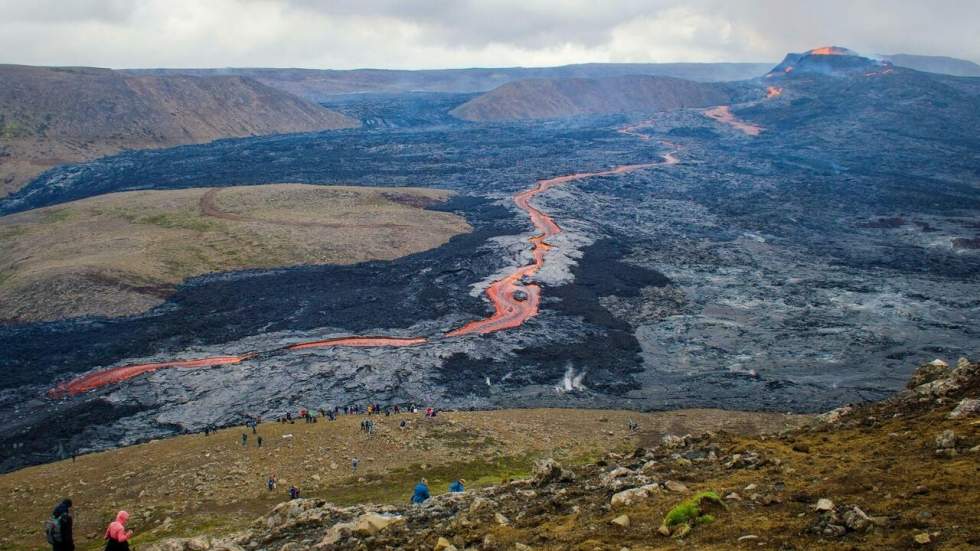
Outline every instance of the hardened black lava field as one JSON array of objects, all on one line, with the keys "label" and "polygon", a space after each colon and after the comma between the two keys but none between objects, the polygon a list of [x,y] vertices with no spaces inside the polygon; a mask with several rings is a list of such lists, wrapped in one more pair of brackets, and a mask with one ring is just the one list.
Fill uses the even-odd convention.
[{"label": "hardened black lava field", "polygon": [[[800,74],[731,84],[734,116],[764,128],[756,137],[705,117],[701,109],[526,123],[472,124],[443,115],[468,96],[433,94],[351,97],[329,106],[372,123],[363,129],[233,140],[153,151],[136,151],[52,170],[0,203],[0,212],[15,212],[115,191],[289,182],[434,187],[453,190],[458,196],[438,207],[464,216],[474,229],[433,250],[386,262],[215,274],[187,281],[167,303],[143,315],[118,319],[82,319],[0,326],[2,468],[46,460],[65,447],[93,449],[240,420],[245,414],[268,416],[299,406],[322,407],[358,402],[435,403],[448,408],[490,408],[528,405],[660,409],[693,406],[808,411],[883,397],[903,385],[911,367],[928,359],[973,353],[980,342],[980,253],[977,249],[980,169],[980,82],[896,68],[890,74]],[[670,152],[680,163],[570,182],[533,199],[563,229],[536,280],[542,287],[541,313],[517,329],[448,339],[443,333],[492,311],[482,292],[487,283],[528,260],[531,223],[510,198],[543,178],[661,161]],[[293,342],[344,335],[427,336],[425,345],[395,349],[316,349],[297,354],[266,353],[248,362],[198,371],[166,370],[60,401],[46,396],[52,385],[91,370],[127,363],[271,350]],[[36,427],[57,425],[64,418],[83,419],[55,439],[33,439]],[[616,130],[641,120],[645,140]],[[781,93],[765,100],[771,85]]]}]

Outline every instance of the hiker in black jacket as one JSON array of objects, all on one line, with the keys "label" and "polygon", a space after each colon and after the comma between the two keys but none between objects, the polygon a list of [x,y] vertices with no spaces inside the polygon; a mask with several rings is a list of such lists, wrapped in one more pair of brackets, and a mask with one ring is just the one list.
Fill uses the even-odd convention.
[{"label": "hiker in black jacket", "polygon": [[69,499],[65,499],[52,511],[52,517],[46,528],[48,542],[52,545],[53,551],[75,551],[75,546],[73,539],[73,520],[70,510],[73,502]]}]

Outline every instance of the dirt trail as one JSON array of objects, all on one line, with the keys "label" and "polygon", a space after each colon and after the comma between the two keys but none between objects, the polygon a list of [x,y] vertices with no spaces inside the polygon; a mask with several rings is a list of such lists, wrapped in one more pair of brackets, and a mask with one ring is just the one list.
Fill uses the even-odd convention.
[{"label": "dirt trail", "polygon": [[[660,162],[619,166],[606,171],[577,173],[537,181],[533,187],[514,195],[515,204],[529,215],[532,223],[539,233],[529,239],[532,249],[532,262],[516,269],[509,275],[490,284],[485,293],[494,306],[494,313],[486,318],[472,321],[446,333],[445,337],[455,337],[475,333],[483,334],[518,327],[539,312],[541,287],[528,281],[543,267],[546,253],[553,247],[546,241],[562,231],[555,221],[546,213],[531,205],[531,199],[559,185],[590,178],[620,175],[662,165],[669,166],[680,162],[673,152],[667,152]],[[72,396],[107,385],[121,382],[142,374],[168,368],[189,369],[241,363],[263,353],[252,352],[241,356],[227,356],[119,366],[87,374],[57,386],[48,392],[51,397]],[[322,347],[396,347],[420,345],[429,342],[427,337],[351,336],[290,344],[278,350],[291,351]],[[200,203],[201,214],[236,221],[251,221],[286,225],[333,226],[328,224],[302,223],[257,219],[222,211],[215,204],[214,200],[219,190],[214,188],[201,196]],[[637,124],[620,128],[619,132],[647,140],[651,137],[636,130],[649,125],[651,121],[644,121]]]}]

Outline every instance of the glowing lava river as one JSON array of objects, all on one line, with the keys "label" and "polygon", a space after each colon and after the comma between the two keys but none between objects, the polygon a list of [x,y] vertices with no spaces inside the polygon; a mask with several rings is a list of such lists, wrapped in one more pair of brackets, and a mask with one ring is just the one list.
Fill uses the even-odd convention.
[{"label": "glowing lava river", "polygon": [[[572,174],[537,181],[534,186],[515,195],[514,201],[518,208],[526,212],[538,233],[530,238],[532,263],[517,268],[507,276],[490,284],[485,293],[494,307],[494,313],[487,318],[473,321],[446,333],[444,337],[457,337],[475,333],[482,334],[519,327],[530,318],[538,314],[542,287],[529,281],[544,265],[545,255],[553,247],[546,241],[563,231],[548,214],[531,205],[532,198],[554,187],[588,178],[621,175],[656,166],[677,164],[679,160],[671,153],[666,153],[661,162],[620,166],[604,171]],[[223,356],[119,366],[93,372],[59,385],[48,392],[53,398],[74,395],[124,381],[146,373],[168,368],[189,369],[237,364],[270,352],[288,352],[321,347],[398,347],[420,345],[430,341],[424,337],[352,336],[295,343],[276,349],[260,352],[250,352],[240,356]],[[635,130],[631,128],[624,133],[634,134]]]}]

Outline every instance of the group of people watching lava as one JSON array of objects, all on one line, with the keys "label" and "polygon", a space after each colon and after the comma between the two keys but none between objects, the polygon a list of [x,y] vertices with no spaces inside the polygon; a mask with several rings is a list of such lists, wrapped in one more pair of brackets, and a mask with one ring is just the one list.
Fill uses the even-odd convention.
[{"label": "group of people watching lava", "polygon": [[[325,418],[335,422],[338,415],[356,415],[360,414],[389,416],[393,414],[408,413],[419,414],[419,408],[414,405],[404,407],[397,405],[387,406],[374,403],[364,407],[357,405],[314,410],[303,408],[299,410],[299,414],[295,419],[290,411],[276,420],[281,423],[294,423],[296,418],[302,418],[307,423],[316,423],[318,418]],[[51,516],[45,523],[46,538],[54,551],[74,551],[72,504],[71,499],[65,499],[54,508]],[[105,551],[128,550],[133,531],[125,528],[130,515],[125,511],[119,511],[115,519],[108,526],[104,535],[106,542]],[[413,504],[420,504],[431,498],[427,479],[423,479],[415,486],[411,499]],[[262,419],[256,416],[251,416],[244,424],[245,428],[250,428],[258,447],[262,447],[263,439],[257,432],[257,425]],[[449,487],[449,492],[454,493],[463,492],[465,481],[461,479],[452,482]],[[374,421],[366,419],[361,422],[361,431],[371,435],[374,429]],[[268,491],[274,491],[278,486],[278,477],[273,473],[267,480]],[[208,423],[202,431],[206,437],[218,431],[219,426]],[[292,484],[289,489],[290,500],[300,498],[300,489]],[[437,417],[437,409],[428,406],[424,412],[426,418]],[[248,433],[244,431],[241,435],[241,446],[248,447]],[[352,472],[357,473],[359,460],[353,456],[351,463]],[[407,424],[403,419],[399,426],[404,429]]]}]

